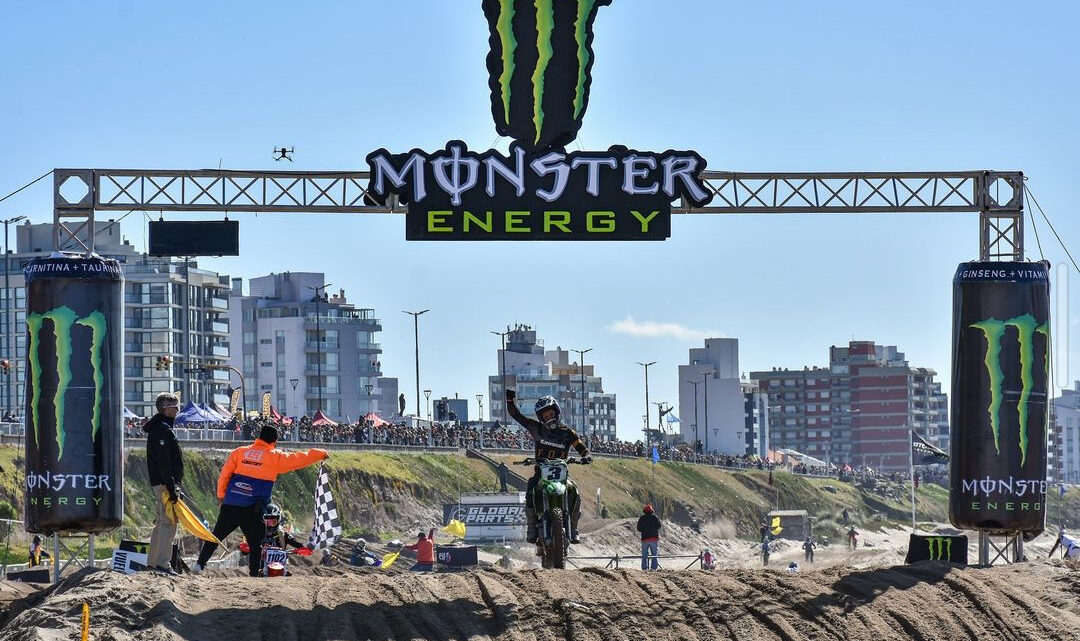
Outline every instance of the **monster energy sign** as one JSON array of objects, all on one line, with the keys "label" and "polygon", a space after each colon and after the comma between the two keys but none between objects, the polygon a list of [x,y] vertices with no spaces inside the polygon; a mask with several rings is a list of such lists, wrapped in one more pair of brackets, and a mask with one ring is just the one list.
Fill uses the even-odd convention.
[{"label": "monster energy sign", "polygon": [[994,531],[1035,533],[1042,530],[1046,496],[1047,424],[1050,335],[1048,269],[1044,263],[962,263],[954,280],[954,357],[953,366],[950,512],[953,525]]},{"label": "monster energy sign", "polygon": [[32,260],[24,270],[28,288],[26,318],[27,371],[26,400],[26,529],[38,532],[71,531],[95,532],[113,528],[122,521],[122,423],[121,403],[122,277],[117,262],[94,256],[58,255]]},{"label": "monster energy sign", "polygon": [[603,152],[566,152],[564,147],[575,139],[587,108],[591,82],[593,25],[598,9],[611,0],[483,0],[483,9],[488,22],[490,50],[487,59],[492,115],[498,134],[514,138],[507,156],[493,150],[474,152],[463,141],[449,141],[444,150],[430,153],[415,148],[407,154],[393,154],[382,148],[366,156],[370,171],[368,197],[384,205],[392,194],[407,205],[406,238],[412,240],[664,240],[670,235],[671,202],[681,198],[694,207],[708,204],[713,194],[699,178],[707,162],[694,151],[647,152],[615,146]]},{"label": "monster energy sign", "polygon": [[904,562],[911,563],[928,560],[935,561],[945,561],[967,565],[968,538],[964,536],[943,535],[929,536],[913,534],[910,537],[908,552]]},{"label": "monster energy sign", "polygon": [[[51,340],[56,354],[57,385],[52,399],[58,460],[63,458],[66,435],[65,427],[67,392],[72,380],[72,331],[77,326],[85,326],[90,333],[89,363],[92,369],[93,391],[94,397],[90,412],[91,439],[96,440],[101,424],[101,409],[104,378],[102,370],[102,348],[107,328],[104,313],[96,310],[80,319],[70,307],[62,306],[39,314],[28,314],[26,318],[28,330],[28,356],[31,394],[30,415],[31,434],[36,443],[40,438],[41,413],[39,409],[42,391],[43,370],[40,355],[41,342]],[[46,321],[51,327],[46,331]]]}]

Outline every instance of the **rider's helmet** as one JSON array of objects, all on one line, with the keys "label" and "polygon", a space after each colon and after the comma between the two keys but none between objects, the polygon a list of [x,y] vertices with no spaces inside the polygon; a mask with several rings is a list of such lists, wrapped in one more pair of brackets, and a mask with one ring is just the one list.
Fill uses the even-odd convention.
[{"label": "rider's helmet", "polygon": [[268,527],[277,528],[283,520],[282,510],[275,504],[271,503],[265,507],[262,516],[264,524]]},{"label": "rider's helmet", "polygon": [[[558,425],[561,417],[561,412],[560,407],[556,399],[549,395],[538,399],[535,405],[535,412],[538,420],[548,427],[552,428]],[[554,408],[554,414],[546,420],[541,415],[550,408]]]}]

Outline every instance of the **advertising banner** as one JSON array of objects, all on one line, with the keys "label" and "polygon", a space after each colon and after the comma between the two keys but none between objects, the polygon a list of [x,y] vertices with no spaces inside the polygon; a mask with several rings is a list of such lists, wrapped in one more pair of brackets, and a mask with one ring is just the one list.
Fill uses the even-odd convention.
[{"label": "advertising banner", "polygon": [[63,254],[33,259],[23,270],[27,284],[26,335],[27,354],[26,417],[26,530],[32,532],[102,532],[120,525],[123,519],[122,338],[122,273],[117,261],[100,257]]},{"label": "advertising banner", "polygon": [[909,548],[905,560],[907,564],[929,560],[947,561],[967,566],[968,550],[968,536],[929,536],[910,534]]},{"label": "advertising banner", "polygon": [[444,525],[454,520],[464,523],[465,533],[464,540],[468,543],[484,541],[511,540],[524,539],[526,519],[524,500],[524,493],[510,494],[479,494],[463,494],[460,503],[444,505]]},{"label": "advertising banner", "polygon": [[1050,336],[1048,264],[1012,262],[972,262],[960,264],[954,279],[954,318],[951,411],[951,458],[950,520],[955,527],[1002,533],[1022,532],[1027,540],[1039,534],[1044,526],[1046,492],[1048,385]]},{"label": "advertising banner", "polygon": [[436,561],[441,565],[451,567],[465,567],[478,565],[478,558],[476,546],[436,546]]}]

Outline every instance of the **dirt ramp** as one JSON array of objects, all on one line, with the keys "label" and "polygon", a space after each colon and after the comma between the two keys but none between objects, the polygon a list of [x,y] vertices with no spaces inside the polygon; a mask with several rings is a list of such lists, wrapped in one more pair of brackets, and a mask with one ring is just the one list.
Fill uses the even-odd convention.
[{"label": "dirt ramp", "polygon": [[608,641],[737,639],[741,641],[841,639],[845,641],[999,639],[1076,640],[1080,629],[1080,575],[1062,566],[1043,564],[964,570],[929,564],[866,570],[837,569],[799,574],[745,570],[642,573],[634,570],[520,571],[487,570],[467,573],[423,574],[318,568],[318,573],[271,580],[229,576],[167,577],[144,574],[125,576],[106,571],[83,571],[32,602],[16,603],[0,627],[0,638],[18,641],[78,638],[80,605],[90,603],[92,615],[91,638],[116,640],[301,641],[428,639],[441,641],[482,639]]}]

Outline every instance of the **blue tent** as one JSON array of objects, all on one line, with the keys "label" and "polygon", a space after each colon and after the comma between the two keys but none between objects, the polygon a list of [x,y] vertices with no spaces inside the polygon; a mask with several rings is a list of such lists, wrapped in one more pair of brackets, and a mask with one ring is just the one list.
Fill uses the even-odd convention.
[{"label": "blue tent", "polygon": [[174,420],[174,425],[216,422],[222,421],[219,417],[211,416],[192,402],[190,400],[184,407],[182,411],[178,413]]}]

